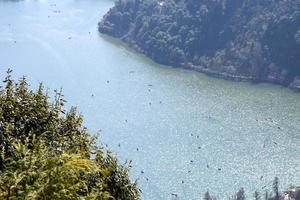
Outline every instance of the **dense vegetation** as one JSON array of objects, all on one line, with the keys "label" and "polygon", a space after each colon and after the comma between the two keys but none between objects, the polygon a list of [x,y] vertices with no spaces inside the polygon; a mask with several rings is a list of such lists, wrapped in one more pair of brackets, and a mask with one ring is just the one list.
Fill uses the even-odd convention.
[{"label": "dense vegetation", "polygon": [[[132,183],[129,178],[130,163],[121,166],[113,155],[101,147],[95,145],[95,138],[90,136],[82,125],[82,116],[78,115],[76,109],[72,108],[68,111],[64,110],[65,101],[61,92],[57,90],[52,104],[48,94],[41,83],[36,91],[29,90],[26,78],[22,78],[16,83],[11,77],[11,71],[8,71],[4,87],[0,87],[0,199],[15,200],[51,200],[55,199],[74,200],[78,199],[97,200],[140,200],[140,191],[136,183]],[[278,187],[278,179],[275,179],[273,186],[273,193],[266,193],[261,197],[256,191],[254,199],[277,200],[283,200],[286,194],[292,200],[300,200],[300,188],[292,188],[285,193],[280,193]],[[246,200],[244,190],[240,189],[231,199],[236,200]],[[207,192],[204,197],[205,200],[216,200]]]},{"label": "dense vegetation", "polygon": [[99,31],[122,39],[139,51],[147,55],[159,63],[189,68],[204,72],[211,75],[237,80],[265,81],[279,83],[300,90],[300,0],[294,0],[118,0],[113,8],[107,13],[99,24]]},{"label": "dense vegetation", "polygon": [[64,110],[65,101],[61,92],[57,91],[52,103],[50,103],[50,98],[41,84],[36,92],[29,89],[25,78],[20,79],[18,82],[14,82],[11,77],[11,70],[5,80],[5,87],[0,87],[0,199],[15,200],[21,199],[40,200],[51,200],[58,199],[71,200],[75,199],[124,200],[136,200],[140,199],[140,191],[135,183],[132,183],[129,178],[129,172],[130,164],[120,165],[112,154],[101,147],[95,145],[95,139],[88,134],[86,129],[82,125],[82,117],[78,115],[75,108],[71,108],[68,112]]},{"label": "dense vegetation", "polygon": [[[252,198],[246,198],[245,192],[243,188],[242,188],[233,196],[228,199],[230,200],[244,200],[248,199],[263,200],[300,200],[300,187],[292,187],[287,191],[286,191],[283,193],[280,192],[279,187],[279,182],[278,178],[275,178],[273,184],[273,192],[270,193],[267,191],[262,195],[258,192],[257,191],[254,193]],[[206,192],[204,196],[204,200],[216,200],[216,198],[210,195],[209,192]]]}]

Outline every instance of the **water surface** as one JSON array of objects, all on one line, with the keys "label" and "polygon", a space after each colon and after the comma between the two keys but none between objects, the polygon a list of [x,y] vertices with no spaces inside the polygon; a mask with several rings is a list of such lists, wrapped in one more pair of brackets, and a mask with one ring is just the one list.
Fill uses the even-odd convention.
[{"label": "water surface", "polygon": [[0,75],[2,79],[7,68],[13,68],[15,77],[27,75],[34,88],[40,80],[44,82],[50,89],[63,88],[69,106],[76,105],[85,117],[85,124],[92,133],[101,129],[102,141],[117,153],[122,162],[127,159],[133,161],[132,178],[138,178],[143,192],[143,200],[163,200],[172,199],[171,193],[177,193],[181,200],[201,199],[207,189],[222,199],[231,194],[242,186],[249,192],[248,197],[258,188],[261,192],[266,183],[269,187],[274,177],[279,176],[282,188],[286,188],[291,184],[300,184],[300,122],[300,96],[284,87],[267,84],[238,83],[211,78],[196,72],[159,65],[136,53],[117,40],[97,34],[97,23],[114,2],[110,0],[42,0],[10,2],[0,0]]}]

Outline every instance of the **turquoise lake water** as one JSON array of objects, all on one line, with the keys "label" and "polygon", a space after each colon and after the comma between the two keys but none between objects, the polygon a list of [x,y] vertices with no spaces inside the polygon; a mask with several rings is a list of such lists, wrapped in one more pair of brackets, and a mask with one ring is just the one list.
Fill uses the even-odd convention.
[{"label": "turquoise lake water", "polygon": [[172,199],[171,193],[179,194],[177,199],[188,200],[201,199],[207,189],[221,199],[231,195],[242,186],[248,191],[247,196],[251,197],[255,190],[263,191],[271,188],[273,178],[278,175],[283,190],[291,184],[300,185],[300,95],[280,86],[268,84],[255,84],[227,81],[208,77],[200,73],[156,64],[143,56],[136,53],[117,40],[97,33],[97,23],[114,3],[110,0],[34,0],[11,2],[0,0],[0,76],[3,80],[7,68],[12,68],[16,78],[22,75],[27,75],[33,88],[42,80],[52,90],[62,87],[69,106],[76,105],[85,117],[85,124],[93,134],[101,129],[101,141],[115,151],[121,162],[133,160],[132,179],[139,179],[143,200],[165,200]]}]

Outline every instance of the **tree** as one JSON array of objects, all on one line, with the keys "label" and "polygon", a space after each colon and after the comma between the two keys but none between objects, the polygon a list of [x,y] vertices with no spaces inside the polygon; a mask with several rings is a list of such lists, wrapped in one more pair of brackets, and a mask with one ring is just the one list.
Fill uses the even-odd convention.
[{"label": "tree", "polygon": [[235,199],[236,200],[245,200],[246,198],[245,197],[245,193],[243,188],[239,188],[241,189],[237,192]]},{"label": "tree", "polygon": [[96,138],[89,135],[86,129],[82,124],[83,120],[82,116],[77,114],[76,108],[72,108],[68,111],[64,110],[65,101],[61,91],[55,91],[54,103],[50,103],[50,97],[41,83],[36,91],[30,90],[26,78],[22,77],[17,83],[12,79],[11,75],[12,71],[8,69],[7,76],[4,81],[5,86],[0,88],[0,199],[20,199],[41,200],[64,199],[68,200],[79,199],[128,200],[136,200],[140,199],[140,191],[136,182],[132,182],[129,178],[130,164],[120,165],[115,157],[111,153],[100,146],[95,145]]},{"label": "tree", "polygon": [[273,184],[273,192],[275,193],[275,197],[273,198],[276,200],[278,200],[280,196],[279,195],[279,182],[278,177],[275,177]]},{"label": "tree", "polygon": [[267,189],[265,192],[265,200],[269,200],[269,195]]},{"label": "tree", "polygon": [[212,200],[212,199],[208,191],[207,191],[204,196],[204,200]]},{"label": "tree", "polygon": [[260,200],[260,196],[258,192],[259,191],[255,191],[254,198],[255,196],[255,200]]},{"label": "tree", "polygon": [[122,39],[136,49],[160,64],[196,69],[205,73],[219,75],[217,76],[236,80],[237,78],[246,80],[275,82],[299,90],[300,62],[300,33],[299,29],[300,23],[300,1],[289,0],[207,0],[117,0],[115,6],[107,13],[99,24],[98,28],[100,32]]}]

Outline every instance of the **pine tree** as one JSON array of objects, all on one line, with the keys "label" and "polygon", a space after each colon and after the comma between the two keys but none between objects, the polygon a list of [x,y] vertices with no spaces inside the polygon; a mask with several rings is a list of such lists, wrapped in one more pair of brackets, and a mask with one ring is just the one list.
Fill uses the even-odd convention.
[{"label": "pine tree", "polygon": [[212,199],[208,191],[207,191],[204,196],[204,200],[212,200]]},{"label": "pine tree", "polygon": [[255,191],[254,198],[255,196],[255,200],[260,200],[260,196],[258,192],[259,191]]},{"label": "pine tree", "polygon": [[236,197],[235,199],[238,200],[245,200],[246,198],[245,197],[245,193],[243,188],[239,188],[241,189],[237,192]]},{"label": "pine tree", "polygon": [[278,177],[275,177],[273,184],[273,191],[275,194],[275,195],[274,199],[277,200],[278,200],[280,196],[279,195],[279,181]]}]

